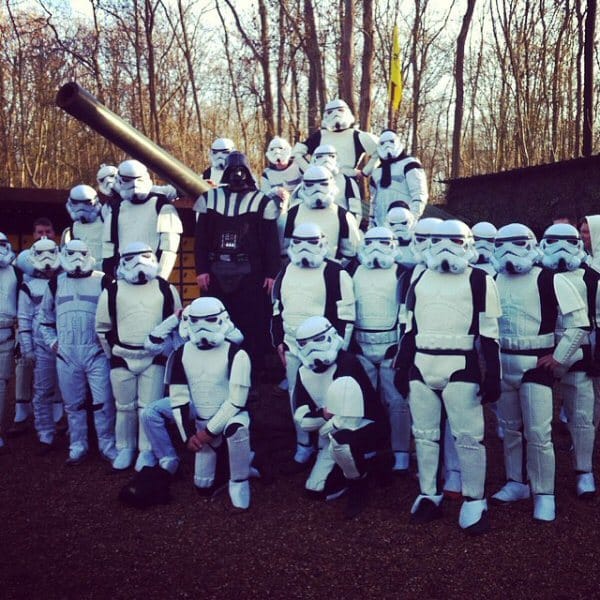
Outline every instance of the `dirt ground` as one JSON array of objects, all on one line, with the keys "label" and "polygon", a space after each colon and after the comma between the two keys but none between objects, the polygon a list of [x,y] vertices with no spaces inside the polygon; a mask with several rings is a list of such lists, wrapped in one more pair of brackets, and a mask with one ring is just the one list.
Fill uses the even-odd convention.
[{"label": "dirt ground", "polygon": [[[530,501],[507,508],[491,507],[492,532],[473,540],[457,528],[459,503],[447,502],[443,520],[420,526],[409,523],[409,508],[419,489],[414,475],[395,477],[391,487],[372,489],[370,506],[352,522],[342,518],[344,499],[325,504],[303,496],[303,474],[277,477],[268,487],[253,479],[251,509],[243,514],[233,512],[226,492],[213,499],[202,498],[193,490],[190,456],[185,461],[183,475],[172,485],[173,503],[141,511],[122,506],[117,499],[118,490],[131,478],[131,472],[115,473],[95,455],[78,467],[66,467],[67,438],[60,438],[58,450],[44,457],[35,456],[36,440],[33,432],[10,441],[10,452],[0,457],[0,598],[48,599],[285,598],[593,598],[598,594],[600,537],[599,499],[583,502],[574,497],[574,476],[570,468],[568,435],[556,430],[558,520],[548,525],[532,522]],[[268,440],[275,469],[291,446],[286,399],[276,396],[268,385],[254,411],[258,436],[273,428]],[[488,493],[494,493],[503,483],[501,443],[494,437],[491,417],[488,424]]]}]

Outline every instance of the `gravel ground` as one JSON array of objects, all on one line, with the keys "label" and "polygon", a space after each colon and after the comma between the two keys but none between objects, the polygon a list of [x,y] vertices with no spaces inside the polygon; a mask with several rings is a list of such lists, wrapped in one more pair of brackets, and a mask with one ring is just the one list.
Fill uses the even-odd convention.
[{"label": "gravel ground", "polygon": [[[390,487],[372,489],[370,506],[353,522],[342,519],[343,499],[325,505],[303,496],[303,475],[279,476],[271,486],[252,481],[252,508],[243,514],[232,511],[226,492],[211,500],[200,497],[192,488],[191,460],[185,459],[183,475],[172,485],[173,502],[143,511],[120,506],[116,496],[131,476],[131,472],[115,473],[95,455],[78,467],[66,467],[67,438],[60,438],[58,450],[44,457],[35,456],[36,440],[32,432],[11,441],[10,452],[0,457],[1,484],[0,595],[3,599],[172,598],[457,598],[461,597],[544,598],[594,597],[598,594],[600,533],[599,500],[579,502],[574,495],[574,476],[570,468],[568,435],[556,430],[558,520],[550,524],[533,523],[530,502],[491,510],[492,532],[473,540],[458,529],[459,502],[445,504],[445,519],[419,527],[409,522],[409,508],[419,489],[414,474],[395,477]],[[254,410],[258,436],[271,426],[274,432],[268,442],[275,468],[290,449],[290,427],[286,419],[287,401],[271,393],[273,388],[264,385],[262,398]],[[494,493],[503,483],[501,444],[493,434],[491,417],[488,423],[488,493]]]}]

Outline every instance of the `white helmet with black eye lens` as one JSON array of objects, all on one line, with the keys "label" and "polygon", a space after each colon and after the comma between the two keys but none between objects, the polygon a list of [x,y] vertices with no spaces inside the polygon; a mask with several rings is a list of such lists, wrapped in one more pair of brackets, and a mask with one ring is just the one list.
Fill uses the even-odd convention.
[{"label": "white helmet with black eye lens", "polygon": [[580,235],[577,229],[569,224],[561,223],[552,225],[546,230],[540,243],[540,248],[542,252],[542,264],[545,266],[554,270],[574,270],[579,268],[585,257],[585,253]]},{"label": "white helmet with black eye lens", "polygon": [[513,223],[502,227],[496,233],[494,254],[492,262],[497,271],[505,273],[516,274],[527,273],[532,269],[539,257],[536,238],[530,228],[520,223]]},{"label": "white helmet with black eye lens", "polygon": [[339,335],[328,319],[322,316],[315,316],[307,319],[296,329],[296,341],[299,351],[301,361],[305,367],[314,371],[320,371],[325,369],[336,361],[339,352],[343,344],[343,340]]},{"label": "white helmet with black eye lens", "polygon": [[159,265],[156,256],[151,247],[142,242],[132,242],[126,246],[120,254],[120,259],[117,271],[117,277],[122,278],[130,283],[137,284],[143,284],[153,280],[158,276]]},{"label": "white helmet with black eye lens", "polygon": [[427,257],[427,268],[440,272],[451,273],[461,273],[465,271],[473,255],[473,240],[471,231],[465,223],[457,220],[447,220],[437,224],[430,238],[430,244]]},{"label": "white helmet with black eye lens", "polygon": [[358,257],[362,265],[370,269],[379,268],[387,269],[392,267],[395,263],[397,244],[396,240],[391,230],[385,227],[375,227],[368,230],[365,234],[359,248]]},{"label": "white helmet with black eye lens", "polygon": [[320,227],[313,223],[307,222],[297,225],[294,229],[287,253],[292,263],[297,266],[308,268],[315,268],[320,266],[323,262],[328,252],[328,242]]},{"label": "white helmet with black eye lens", "polygon": [[95,264],[95,259],[90,253],[89,248],[85,242],[79,239],[73,239],[66,243],[63,247],[60,254],[60,261],[63,268],[68,274],[75,276],[85,276],[92,272]]}]

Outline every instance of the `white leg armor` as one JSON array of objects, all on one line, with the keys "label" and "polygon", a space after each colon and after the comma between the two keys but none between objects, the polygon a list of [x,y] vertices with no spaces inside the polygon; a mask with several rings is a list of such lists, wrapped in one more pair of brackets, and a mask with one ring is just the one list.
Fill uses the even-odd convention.
[{"label": "white leg armor", "polygon": [[35,349],[34,386],[33,405],[35,420],[35,426],[40,442],[47,444],[52,444],[55,434],[55,425],[52,412],[53,401],[56,395],[57,383],[56,358],[55,354],[40,344],[35,343]]},{"label": "white leg armor", "polygon": [[199,488],[208,488],[213,485],[215,478],[215,473],[217,461],[217,449],[222,440],[220,436],[211,443],[204,445],[201,450],[196,453],[195,458],[194,485]]},{"label": "white leg armor", "polygon": [[87,416],[85,408],[86,390],[86,381],[85,372],[81,365],[77,365],[64,359],[57,359],[58,382],[65,399],[65,406],[69,427],[70,450],[74,455],[88,452],[88,439]]},{"label": "white leg armor", "polygon": [[568,425],[573,444],[573,463],[576,471],[588,473],[592,472],[592,459],[595,439],[594,418],[594,395],[593,386],[590,378],[585,372],[569,372],[563,376],[559,384],[568,421]]},{"label": "white leg armor", "polygon": [[150,442],[147,437],[145,430],[141,422],[141,416],[143,409],[152,403],[162,398],[164,390],[164,366],[152,364],[137,376],[137,397],[138,431],[138,445],[139,455],[134,468],[139,471],[146,466],[154,466],[157,462],[152,450]]},{"label": "white leg armor", "polygon": [[499,421],[504,431],[503,447],[504,455],[505,471],[507,480],[522,484],[526,484],[527,480],[527,476],[524,471],[523,424],[518,391],[503,381],[501,396],[498,402],[499,416]]},{"label": "white leg armor", "polygon": [[448,420],[445,421],[444,428],[444,454],[443,458],[444,464],[444,491],[447,496],[460,495],[462,487],[460,464],[454,436]]},{"label": "white leg armor", "polygon": [[137,388],[137,379],[136,375],[127,369],[122,367],[118,367],[111,370],[110,375],[111,384],[115,400],[116,414],[115,435],[117,451],[129,450],[132,458],[135,451],[137,439],[137,417],[136,410]]},{"label": "white leg armor", "polygon": [[114,460],[116,454],[115,443],[115,408],[110,383],[110,367],[103,354],[97,354],[88,367],[87,374],[87,380],[91,391],[93,406],[94,423],[100,452],[109,460]]},{"label": "white leg armor", "polygon": [[408,454],[410,450],[411,420],[410,412],[408,402],[398,391],[394,383],[395,371],[391,366],[391,360],[382,361],[379,372],[382,399],[388,411],[391,431],[391,441],[392,449],[395,453],[400,452]]},{"label": "white leg armor", "polygon": [[[0,345],[0,434],[2,431],[2,425],[5,413],[8,382],[12,375],[13,371],[14,355],[13,356],[14,340],[8,340]],[[0,448],[3,444],[2,437],[0,436]]]},{"label": "white leg armor", "polygon": [[[298,371],[301,365],[300,359],[296,356],[288,351],[285,352],[286,361],[286,377],[288,381],[288,390],[290,401],[290,406],[292,419],[296,408],[294,405],[293,394],[296,382]],[[294,421],[296,436],[297,448],[294,460],[299,463],[304,463],[308,461],[314,452],[314,449],[311,444],[309,432],[302,430],[300,426]]]},{"label": "white leg armor", "polygon": [[15,416],[14,421],[18,423],[26,420],[32,414],[33,410],[31,402],[32,397],[33,371],[34,367],[33,363],[21,357],[16,360],[15,371]]},{"label": "white leg armor", "polygon": [[227,441],[228,446],[229,460],[230,480],[236,482],[248,480],[251,458],[249,427],[249,417],[247,412],[243,412],[230,419],[224,430],[224,436]]},{"label": "white leg armor", "polygon": [[330,453],[334,460],[342,470],[346,479],[358,479],[361,475],[357,467],[349,444],[344,444],[337,442],[333,436],[330,436]]},{"label": "white leg armor", "polygon": [[320,492],[324,491],[326,481],[336,463],[332,453],[329,439],[320,436],[319,441],[319,451],[315,463],[305,484],[306,490],[314,492]]},{"label": "white leg armor", "polygon": [[418,463],[418,470],[421,495],[430,496],[438,496],[438,489],[437,480],[440,456],[440,448],[439,444],[440,438],[441,400],[436,392],[420,381],[412,380],[410,384],[409,404],[413,421],[412,428],[415,441]]}]

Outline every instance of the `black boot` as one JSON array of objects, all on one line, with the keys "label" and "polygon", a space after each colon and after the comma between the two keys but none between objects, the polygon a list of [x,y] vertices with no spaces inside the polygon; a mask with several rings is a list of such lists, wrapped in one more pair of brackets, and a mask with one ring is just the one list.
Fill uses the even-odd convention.
[{"label": "black boot", "polygon": [[347,503],[344,512],[345,519],[353,519],[364,510],[368,503],[368,480],[365,474],[361,478],[348,481]]},{"label": "black boot", "polygon": [[120,491],[119,496],[119,500],[125,504],[137,508],[146,508],[158,504],[166,504],[171,501],[170,488],[170,484],[173,476],[167,471],[158,466],[152,467],[145,467],[132,478]]}]

